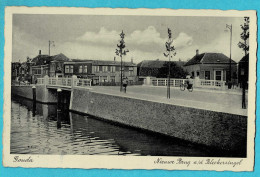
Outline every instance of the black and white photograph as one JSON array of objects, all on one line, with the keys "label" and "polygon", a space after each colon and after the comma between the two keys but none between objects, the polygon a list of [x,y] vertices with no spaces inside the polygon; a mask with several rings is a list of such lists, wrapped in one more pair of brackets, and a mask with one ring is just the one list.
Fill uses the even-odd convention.
[{"label": "black and white photograph", "polygon": [[6,44],[5,49],[5,68],[4,165],[8,166],[34,167],[103,168],[134,169],[166,169],[252,171],[254,163],[255,106],[256,60],[256,11],[180,10],[158,9],[108,9],[27,7],[11,7],[7,9],[5,32]]}]

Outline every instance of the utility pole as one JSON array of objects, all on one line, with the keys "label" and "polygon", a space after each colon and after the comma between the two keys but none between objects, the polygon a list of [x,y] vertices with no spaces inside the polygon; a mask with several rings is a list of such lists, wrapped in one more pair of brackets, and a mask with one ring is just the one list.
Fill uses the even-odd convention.
[{"label": "utility pole", "polygon": [[50,41],[49,39],[49,57],[50,55],[50,50],[51,46],[55,47],[54,41]]},{"label": "utility pole", "polygon": [[228,89],[231,89],[232,85],[231,81],[232,77],[231,64],[231,60],[232,46],[232,24],[230,25],[226,24],[226,29],[227,27],[230,31],[230,54],[229,69],[229,76]]},{"label": "utility pole", "polygon": [[119,42],[119,44],[117,44],[118,49],[116,49],[116,55],[120,56],[121,60],[120,79],[120,92],[122,92],[122,79],[123,81],[122,74],[122,68],[123,70],[122,65],[122,57],[124,54],[125,56],[128,51],[129,53],[129,51],[127,48],[125,51],[124,47],[125,49],[125,44],[124,39],[125,35],[123,31],[123,29],[120,35],[120,39],[121,38]]},{"label": "utility pole", "polygon": [[165,57],[169,57],[169,66],[168,77],[167,92],[167,98],[170,99],[170,73],[171,75],[170,69],[171,69],[170,65],[170,63],[171,65],[170,60],[173,54],[175,56],[176,54],[174,46],[172,46],[172,44],[173,42],[171,29],[168,28],[168,40],[165,44],[166,48],[166,52],[164,54]]}]

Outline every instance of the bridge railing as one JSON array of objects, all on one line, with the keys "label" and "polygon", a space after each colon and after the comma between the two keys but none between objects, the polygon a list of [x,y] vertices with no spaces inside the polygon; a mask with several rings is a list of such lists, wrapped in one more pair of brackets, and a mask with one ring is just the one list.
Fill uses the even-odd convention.
[{"label": "bridge railing", "polygon": [[[152,79],[152,85],[155,86],[167,86],[168,84],[168,78],[154,78],[156,79]],[[185,82],[185,79],[172,79],[171,77],[170,82],[170,86],[177,87],[178,87],[183,83]]]},{"label": "bridge railing", "polygon": [[91,86],[91,79],[77,79],[76,86],[79,87],[84,87]]},{"label": "bridge railing", "polygon": [[[221,89],[225,88],[226,84],[226,82],[224,81],[211,80],[197,79],[199,80],[193,79],[193,85],[194,87],[207,88],[212,88]],[[152,79],[151,80],[151,85],[156,86],[167,86],[168,84],[168,78],[154,78]],[[178,87],[182,84],[184,84],[186,79],[177,79],[171,78],[170,81],[170,86],[174,87]]]},{"label": "bridge railing", "polygon": [[37,78],[37,85],[44,85],[44,78]]},{"label": "bridge railing", "polygon": [[199,80],[199,82],[200,86],[204,87],[213,88],[224,88],[225,86],[225,81],[210,80]]},{"label": "bridge railing", "polygon": [[73,87],[71,86],[80,87],[87,87],[91,86],[91,79],[83,79],[73,78],[75,79],[69,78],[61,78],[51,77],[48,77],[44,78],[38,78],[37,81],[37,85],[45,85],[58,86]]}]

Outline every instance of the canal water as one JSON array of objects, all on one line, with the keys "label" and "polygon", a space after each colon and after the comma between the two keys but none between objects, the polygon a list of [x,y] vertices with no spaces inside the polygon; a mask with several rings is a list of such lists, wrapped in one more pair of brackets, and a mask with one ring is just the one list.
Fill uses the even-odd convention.
[{"label": "canal water", "polygon": [[[61,120],[61,124],[57,124],[56,111],[57,106],[37,103],[33,103],[33,101],[17,97],[12,97],[11,114],[11,154],[60,154],[64,155],[67,154],[71,155],[75,154],[96,155],[126,155],[149,156],[208,156],[219,156],[216,152],[209,149],[196,146],[176,139],[163,136],[130,128],[112,124],[95,118],[88,115],[82,115],[70,112],[65,109],[62,111],[63,115]],[[218,152],[223,156],[233,156],[228,153]]]}]

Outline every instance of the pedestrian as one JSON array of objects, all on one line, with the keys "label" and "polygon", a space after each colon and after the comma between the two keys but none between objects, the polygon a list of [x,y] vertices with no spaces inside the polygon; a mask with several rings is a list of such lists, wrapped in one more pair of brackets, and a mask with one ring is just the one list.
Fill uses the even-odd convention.
[{"label": "pedestrian", "polygon": [[123,85],[124,91],[126,94],[126,90],[128,83],[128,78],[127,77],[123,79]]},{"label": "pedestrian", "polygon": [[188,77],[188,84],[187,89],[191,89],[193,85],[193,79],[192,75],[189,79]]}]

